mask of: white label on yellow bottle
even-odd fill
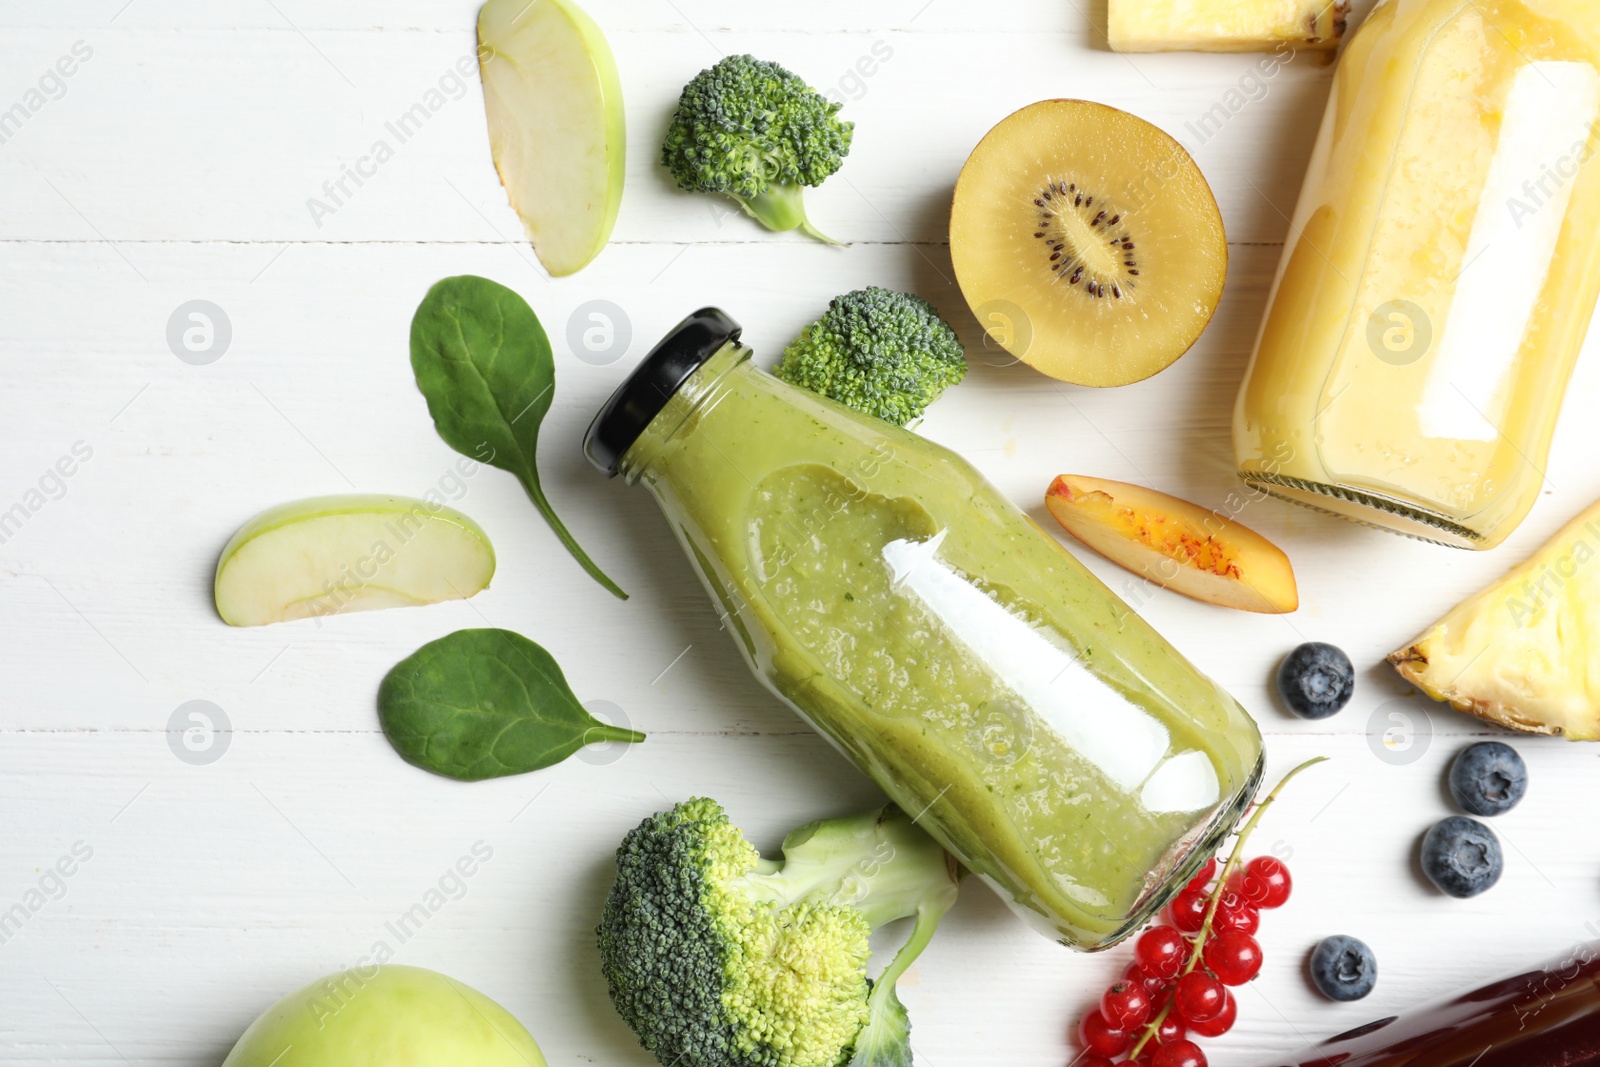
[[[1538,61],[1519,68],[1509,90],[1496,149],[1483,191],[1446,326],[1418,408],[1419,429],[1426,437],[1490,442],[1499,435],[1510,380],[1558,245],[1577,176],[1553,171],[1564,160],[1574,167],[1586,156],[1591,129],[1600,117],[1600,72],[1587,63]]]
[[[925,541],[895,540],[881,550],[896,592],[909,592],[962,644],[1068,745],[1128,794],[1137,795],[1151,812],[1204,810],[1220,798],[1220,782],[1206,755],[1189,751],[1163,763],[1170,744],[1170,733],[1158,719],[1104,683],[1077,656],[1052,641],[936,557],[942,534]]]

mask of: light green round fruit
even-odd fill
[[[223,1063],[223,1067],[545,1067],[545,1061],[534,1039],[512,1015],[478,991],[437,972],[408,966],[376,965],[328,976],[278,1001],[249,1027]]]

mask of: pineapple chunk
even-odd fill
[[[1271,51],[1284,45],[1308,49],[1336,49],[1345,32],[1350,10],[1349,0],[1109,0],[1108,36],[1111,49],[1120,52],[1196,51],[1217,52]]]
[[[1529,560],[1446,615],[1408,647],[1388,657],[1400,674],[1435,700],[1447,701],[1456,709],[1511,728],[1532,733],[1561,734],[1572,740],[1600,740],[1600,555],[1600,504],[1595,505],[1568,524]]]

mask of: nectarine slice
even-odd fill
[[[1046,494],[1046,506],[1062,526],[1078,540],[1119,565],[1173,591],[1201,601],[1252,612],[1282,614],[1298,609],[1298,592],[1291,564],[1286,554],[1262,536],[1229,517],[1157,491],[1126,483],[1064,474],[1053,481]]]

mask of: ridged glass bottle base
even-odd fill
[[[1471,549],[1482,547],[1485,536],[1442,515],[1396,499],[1367,491],[1259,471],[1239,471],[1240,478],[1248,484],[1278,498],[1365,525],[1448,547]]]
[[[1150,889],[1134,908],[1128,922],[1114,933],[1096,944],[1075,946],[1090,952],[1097,952],[1114,946],[1145,927],[1197,874],[1206,861],[1214,856],[1234,832],[1246,812],[1255,801],[1264,776],[1265,758],[1264,752],[1257,760],[1246,782],[1226,808],[1218,811],[1211,822],[1187,849],[1164,880]]]

